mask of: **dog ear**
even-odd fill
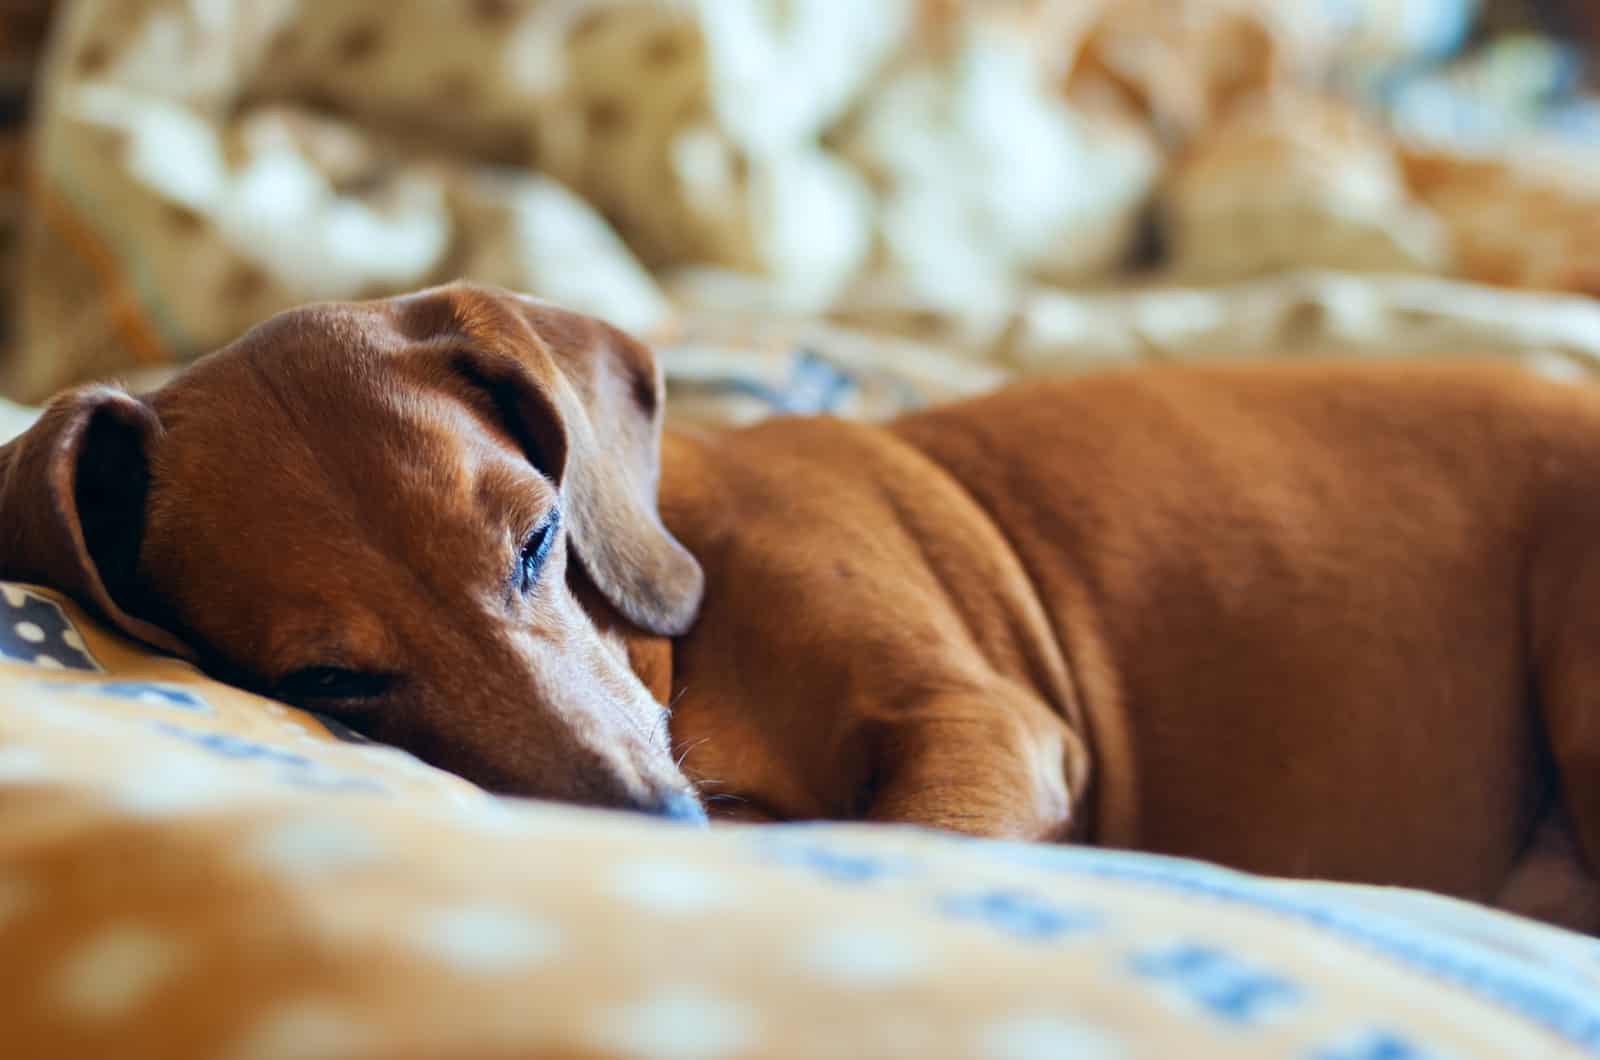
[[[660,635],[682,635],[694,621],[703,595],[703,573],[698,563],[661,522],[657,505],[664,386],[654,356],[644,345],[601,321],[507,292],[451,287],[453,325],[479,337],[493,333],[500,357],[479,358],[471,370],[488,389],[532,459],[562,490],[565,519],[578,559],[599,592],[623,616],[642,629]],[[514,361],[519,371],[511,372],[505,363]],[[521,407],[507,416],[507,404]],[[501,317],[507,307],[513,320]]]
[[[582,458],[569,461],[573,540],[584,567],[599,590],[624,616],[648,631],[665,635],[685,634],[697,616],[703,593],[703,572],[698,562],[661,522],[657,503],[664,390],[656,360],[646,346],[610,326],[580,318],[585,325],[576,336],[564,327],[546,341],[577,397],[577,409],[565,413],[569,450]],[[582,337],[589,342],[562,343],[558,340]]]
[[[0,449],[0,577],[32,582],[61,591],[94,608],[131,636],[184,657],[193,657],[190,648],[169,631],[136,615],[142,597],[137,571],[150,478],[149,453],[162,428],[153,408],[119,388],[97,385],[70,391],[54,400],[27,431]]]

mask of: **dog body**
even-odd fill
[[[871,817],[1023,838],[1063,838],[1200,857],[1266,873],[1403,884],[1509,905],[1593,929],[1591,865],[1600,849],[1600,487],[1600,394],[1496,366],[1299,366],[1150,369],[1027,385],[875,427],[824,420],[774,421],[726,435],[668,438],[661,506],[667,523],[706,567],[708,591],[697,626],[675,644],[674,727],[690,775],[716,779],[757,817]],[[1574,852],[1556,796],[1558,775],[1588,862]]]
[[[128,630],[238,683],[327,713],[499,790],[695,818],[702,793],[715,813],[742,819],[858,818],[926,824],[981,835],[1073,840],[1191,855],[1268,873],[1412,885],[1500,904],[1593,931],[1600,923],[1591,867],[1600,856],[1600,462],[1600,395],[1494,367],[1305,366],[1152,369],[1025,386],[881,425],[789,418],[729,432],[660,434],[661,378],[649,352],[612,328],[506,292],[456,286],[378,302],[313,306],[279,316],[147,398],[100,386],[65,394],[0,459],[0,575],[57,585]]]

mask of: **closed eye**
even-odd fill
[[[329,666],[307,667],[293,672],[280,680],[273,688],[275,697],[293,703],[339,700],[355,700],[373,698],[389,690],[394,682],[394,676],[390,674]]]
[[[559,510],[552,508],[543,522],[528,535],[520,549],[514,574],[514,581],[519,592],[525,595],[531,593],[538,581],[539,575],[556,538],[560,522]]]

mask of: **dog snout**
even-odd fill
[[[672,791],[645,802],[639,808],[642,812],[687,824],[703,826],[708,823],[707,815],[700,801],[691,793],[680,791]]]

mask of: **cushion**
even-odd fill
[[[70,602],[41,588],[0,584],[0,951],[6,955],[0,1017],[6,1056],[256,1060],[359,1058],[748,1058],[890,1057],[1046,1060],[1157,1057],[1337,1060],[1600,1055],[1600,944],[1484,910],[1408,892],[1260,879],[1197,863],[1117,852],[969,840],[901,829],[826,824],[698,829],[631,816],[499,798],[307,714],[233,690],[108,632]]]

